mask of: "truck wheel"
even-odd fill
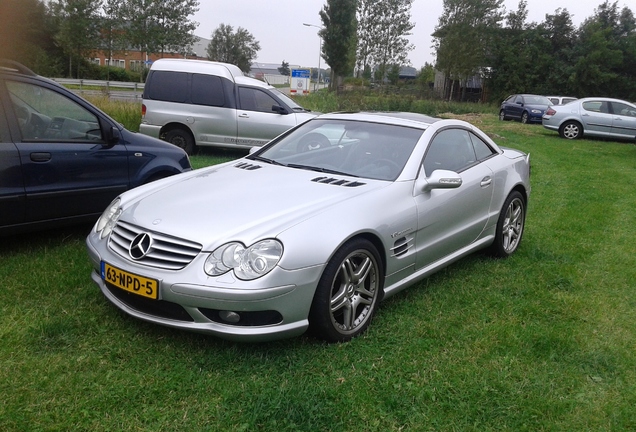
[[[164,140],[181,148],[189,155],[191,155],[195,147],[194,140],[190,132],[182,128],[174,128],[165,133],[163,137]]]

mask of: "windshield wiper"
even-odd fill
[[[287,165],[271,159],[260,156],[248,156],[248,160],[249,159],[262,162],[280,166],[287,166]]]
[[[339,175],[344,175],[354,177],[360,177],[358,176],[344,172],[327,168],[304,165],[298,164],[288,164],[287,167],[294,168],[314,171],[324,173]]]

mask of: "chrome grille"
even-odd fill
[[[189,241],[146,230],[132,224],[123,221],[119,221],[110,236],[109,241],[109,248],[119,255],[125,258],[148,266],[170,270],[177,270],[181,269],[191,262],[198,254],[202,250],[202,245]],[[152,246],[146,255],[139,259],[133,259],[129,253],[131,244],[136,236],[146,232],[152,236]]]

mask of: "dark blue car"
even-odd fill
[[[528,94],[518,94],[510,96],[502,102],[499,113],[499,120],[517,120],[523,123],[541,123],[544,114],[552,103],[547,97],[538,95]]]
[[[184,151],[168,143],[126,130],[113,119],[86,101],[52,81],[37,75],[22,65],[6,60],[0,60],[0,235],[5,235],[75,223],[94,221],[117,195],[129,189],[160,178],[191,170],[190,160]]]

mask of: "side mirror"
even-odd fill
[[[113,126],[109,127],[111,128],[106,128],[106,131],[104,132],[104,136],[106,143],[104,147],[109,148],[113,147],[115,145],[119,142],[121,138],[121,134],[119,129]]]
[[[272,111],[282,115],[286,115],[289,114],[288,110],[285,108],[279,105],[272,105]]]
[[[459,188],[463,182],[458,173],[448,170],[435,170],[429,177],[421,179],[418,183],[418,189],[423,192],[427,192],[436,189],[450,189]]]

